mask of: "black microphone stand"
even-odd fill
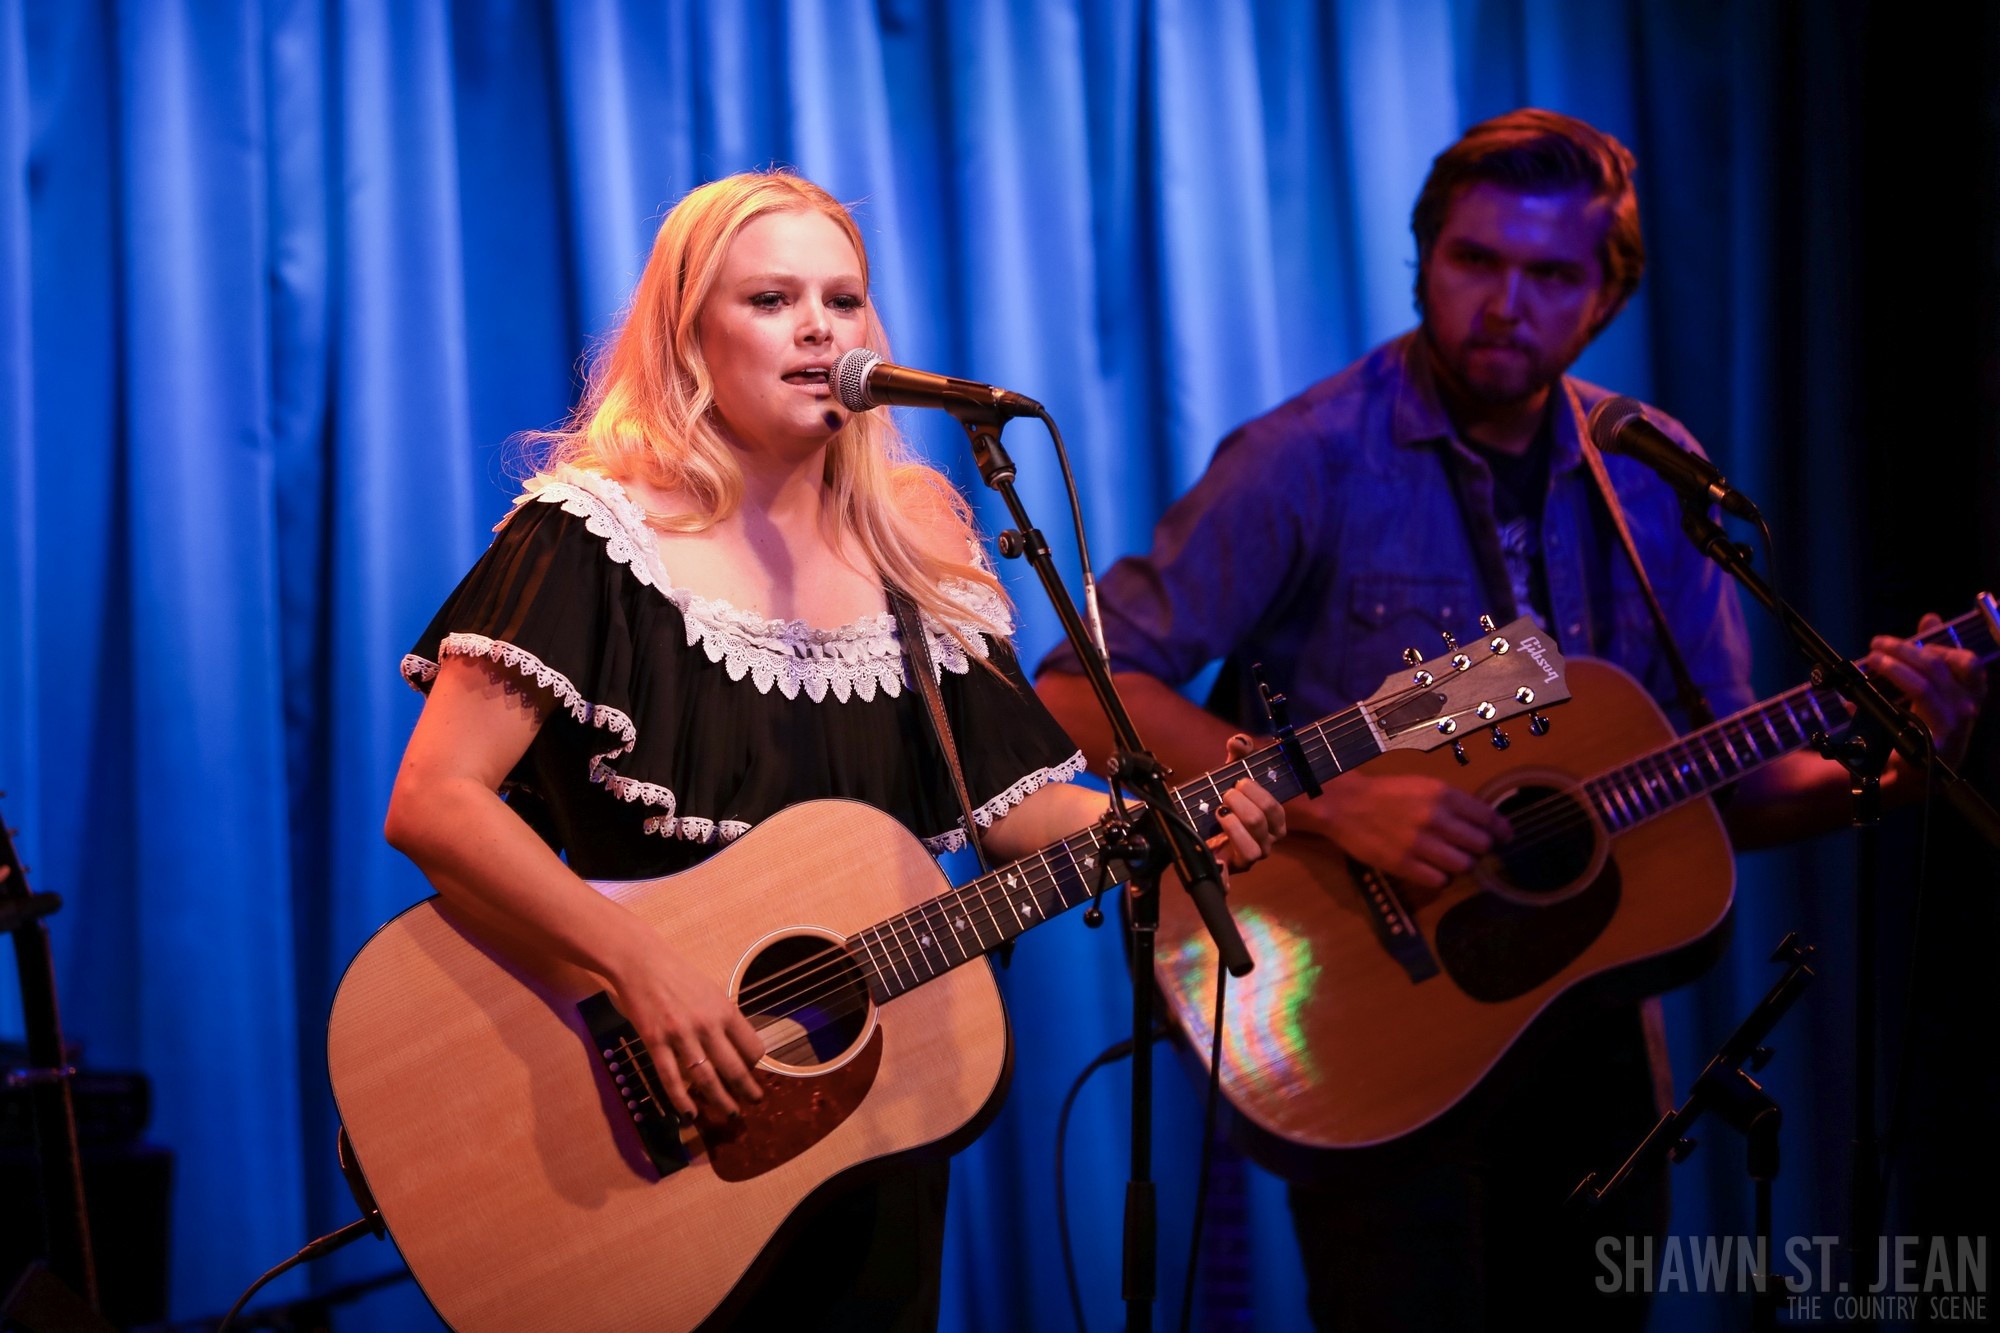
[[[1571,1194],[1571,1204],[1598,1205],[1629,1180],[1658,1168],[1665,1158],[1679,1164],[1694,1150],[1697,1141],[1685,1136],[1704,1112],[1711,1110],[1746,1137],[1746,1170],[1754,1184],[1759,1273],[1753,1296],[1753,1330],[1776,1330],[1779,1292],[1772,1271],[1772,1185],[1779,1168],[1780,1107],[1744,1069],[1761,1070],[1773,1052],[1761,1042],[1816,975],[1811,966],[1814,947],[1799,945],[1795,931],[1784,936],[1771,960],[1790,964],[1786,972],[1724,1043],[1695,1081],[1685,1104],[1666,1113],[1612,1177],[1600,1186],[1595,1172],[1586,1176]]]
[[[41,1333],[74,1330],[78,1333],[110,1333],[111,1326],[102,1315],[72,1088],[74,1074],[61,1027],[52,951],[46,919],[62,906],[59,894],[31,891],[10,830],[0,820],[0,933],[12,937],[28,1055],[25,1068],[4,1070],[6,1087],[26,1090],[31,1109],[38,1170],[40,1218],[44,1255],[18,1274],[0,1272],[0,1325]]]
[[[1855,1128],[1850,1165],[1850,1240],[1854,1282],[1861,1291],[1873,1286],[1873,1232],[1880,1226],[1883,1189],[1876,1118],[1875,1020],[1877,959],[1874,935],[1879,886],[1877,872],[1880,777],[1894,749],[1914,763],[1990,846],[2000,847],[2000,815],[1937,754],[1925,724],[1890,700],[1862,670],[1837,651],[1751,568],[1751,549],[1733,541],[1709,513],[1708,497],[1682,496],[1683,528],[1690,540],[1771,612],[1799,650],[1813,665],[1813,683],[1833,689],[1856,707],[1853,728],[1844,739],[1818,738],[1820,753],[1848,768],[1860,859],[1856,885],[1854,937],[1857,951],[1854,1114]]]
[[[1024,556],[1035,570],[1113,730],[1115,749],[1109,766],[1114,785],[1128,790],[1144,804],[1135,832],[1121,836],[1131,872],[1129,958],[1133,989],[1133,1018],[1131,1175],[1125,1201],[1123,1288],[1129,1331],[1151,1328],[1156,1289],[1157,1205],[1151,1173],[1152,1067],[1150,1034],[1155,1026],[1154,952],[1161,871],[1170,865],[1192,898],[1217,948],[1221,965],[1238,978],[1252,971],[1253,962],[1227,910],[1213,854],[1179,808],[1166,782],[1167,771],[1145,747],[1112,682],[1109,666],[1099,654],[1057,572],[1046,538],[1033,524],[1014,487],[1015,468],[999,437],[1008,414],[1000,405],[972,401],[944,405],[966,431],[983,482],[1001,495],[1017,527],[999,535],[998,548],[1005,558]]]

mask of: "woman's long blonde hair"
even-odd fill
[[[733,240],[752,219],[774,212],[815,212],[831,220],[846,234],[862,267],[864,291],[869,281],[868,253],[848,210],[817,185],[783,169],[732,175],[694,189],[672,209],[660,228],[624,323],[592,367],[584,399],[566,428],[529,437],[550,447],[544,465],[577,464],[681,494],[693,501],[689,512],[655,520],[669,530],[700,531],[735,512],[744,494],[741,471],[715,420],[713,379],[700,347],[698,321]],[[914,456],[886,412],[852,413],[831,440],[826,454],[827,521],[853,539],[874,568],[947,628],[970,619],[995,634],[1002,628],[944,593],[947,578],[973,582],[1005,600],[997,579],[974,559],[976,532],[970,509],[946,477]],[[958,528],[965,540],[963,561],[940,558],[915,540],[913,521]],[[887,339],[871,300],[865,307],[865,345],[888,360]]]

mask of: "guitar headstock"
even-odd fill
[[[1360,705],[1376,729],[1383,750],[1406,749],[1425,751],[1450,745],[1463,763],[1462,743],[1488,732],[1494,748],[1505,749],[1512,741],[1498,724],[1526,714],[1531,735],[1539,736],[1549,728],[1540,711],[1569,699],[1562,656],[1542,628],[1526,615],[1496,629],[1489,617],[1480,617],[1481,637],[1462,646],[1446,634],[1447,652],[1424,661],[1414,649],[1405,651],[1406,670],[1386,677],[1382,687]]]

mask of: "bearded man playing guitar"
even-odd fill
[[[1226,661],[1220,703],[1245,721],[1257,713],[1256,695],[1227,666],[1259,661],[1308,717],[1365,692],[1401,650],[1465,628],[1475,610],[1535,616],[1566,654],[1601,657],[1627,671],[1687,729],[1665,648],[1585,452],[1584,415],[1608,394],[1563,373],[1631,298],[1644,264],[1630,154],[1615,139],[1567,116],[1522,109],[1475,126],[1436,159],[1413,212],[1420,326],[1228,436],[1198,485],[1165,515],[1150,555],[1119,562],[1102,584],[1106,636],[1121,690],[1140,727],[1171,766],[1197,769],[1234,729],[1173,690],[1212,660]],[[1659,1172],[1581,1224],[1561,1206],[1585,1172],[1616,1163],[1656,1120],[1668,1090],[1657,1002],[1570,1009],[1477,1095],[1394,1147],[1345,1160],[1328,1182],[1290,1192],[1315,1322],[1324,1329],[1471,1329],[1529,1309],[1544,1327],[1639,1327],[1645,1298],[1599,1296],[1590,1245],[1596,1234],[1664,1234],[1667,1184]],[[1466,875],[1519,832],[1494,804],[1426,773],[1344,775],[1290,813],[1290,825],[1421,894]],[[1638,462],[1603,459],[1609,483],[1694,683],[1719,716],[1751,705],[1749,641],[1733,586],[1681,536],[1678,495]],[[1838,828],[1850,813],[1845,770],[1795,747],[1737,780],[1723,816],[1739,849]],[[1949,760],[1963,754],[1986,682],[1974,652],[1877,637],[1864,666],[1903,694]],[[1060,650],[1043,663],[1037,690],[1094,763],[1110,743],[1075,661]],[[1881,783],[1889,801],[1912,799],[1923,780],[1898,756]],[[1677,422],[1653,418],[1686,449],[1698,448]],[[1329,961],[1324,986],[1338,989],[1342,970]]]

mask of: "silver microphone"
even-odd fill
[[[868,348],[853,348],[839,357],[828,378],[838,400],[851,411],[866,411],[884,405],[941,408],[955,413],[969,409],[982,414],[995,413],[1002,418],[1041,415],[1042,406],[1033,399],[987,384],[915,370],[886,362]]]

